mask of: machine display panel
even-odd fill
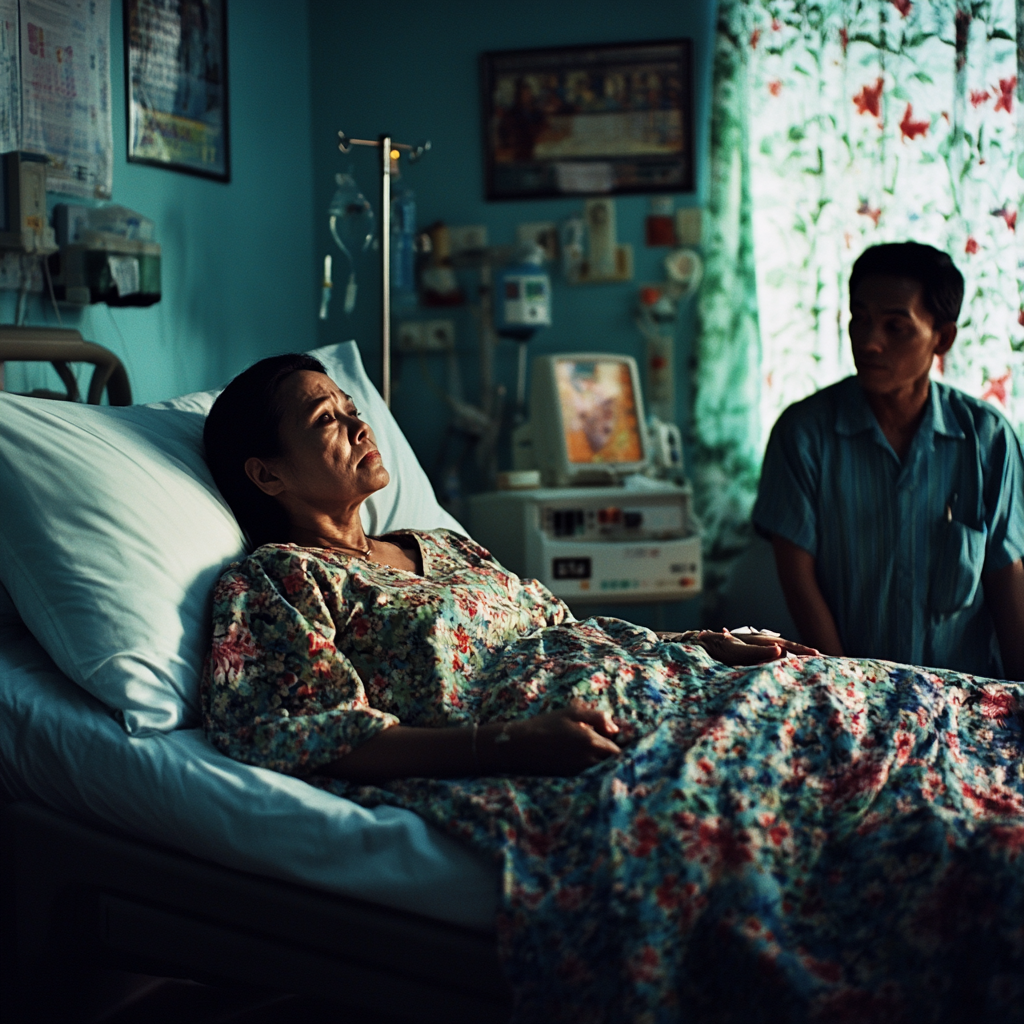
[[[628,362],[614,358],[580,360],[567,358],[556,361],[556,377],[562,425],[568,462],[574,465],[608,465],[638,463],[644,458],[633,378]]]

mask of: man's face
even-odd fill
[[[957,325],[950,323],[936,329],[933,315],[924,307],[921,284],[913,279],[878,275],[864,278],[851,296],[850,338],[859,381],[866,392],[881,395],[899,391],[928,376],[935,356],[947,352],[955,339]]]

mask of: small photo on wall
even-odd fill
[[[229,182],[230,178],[227,54],[227,0],[124,0],[124,17],[128,160]]]

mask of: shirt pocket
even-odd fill
[[[954,520],[942,524],[936,535],[937,539],[932,554],[932,567],[929,594],[929,607],[935,613],[950,613],[969,607],[975,600],[980,583],[985,559],[987,536],[987,526],[978,529]]]

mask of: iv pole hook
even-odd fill
[[[425,140],[414,145],[402,143],[391,142],[392,148],[407,151],[411,162],[416,162],[424,156],[431,148],[431,140]],[[381,143],[377,140],[354,139],[349,137],[342,131],[338,131],[339,142],[338,147],[342,153],[349,153],[353,145],[372,147],[379,147]]]

